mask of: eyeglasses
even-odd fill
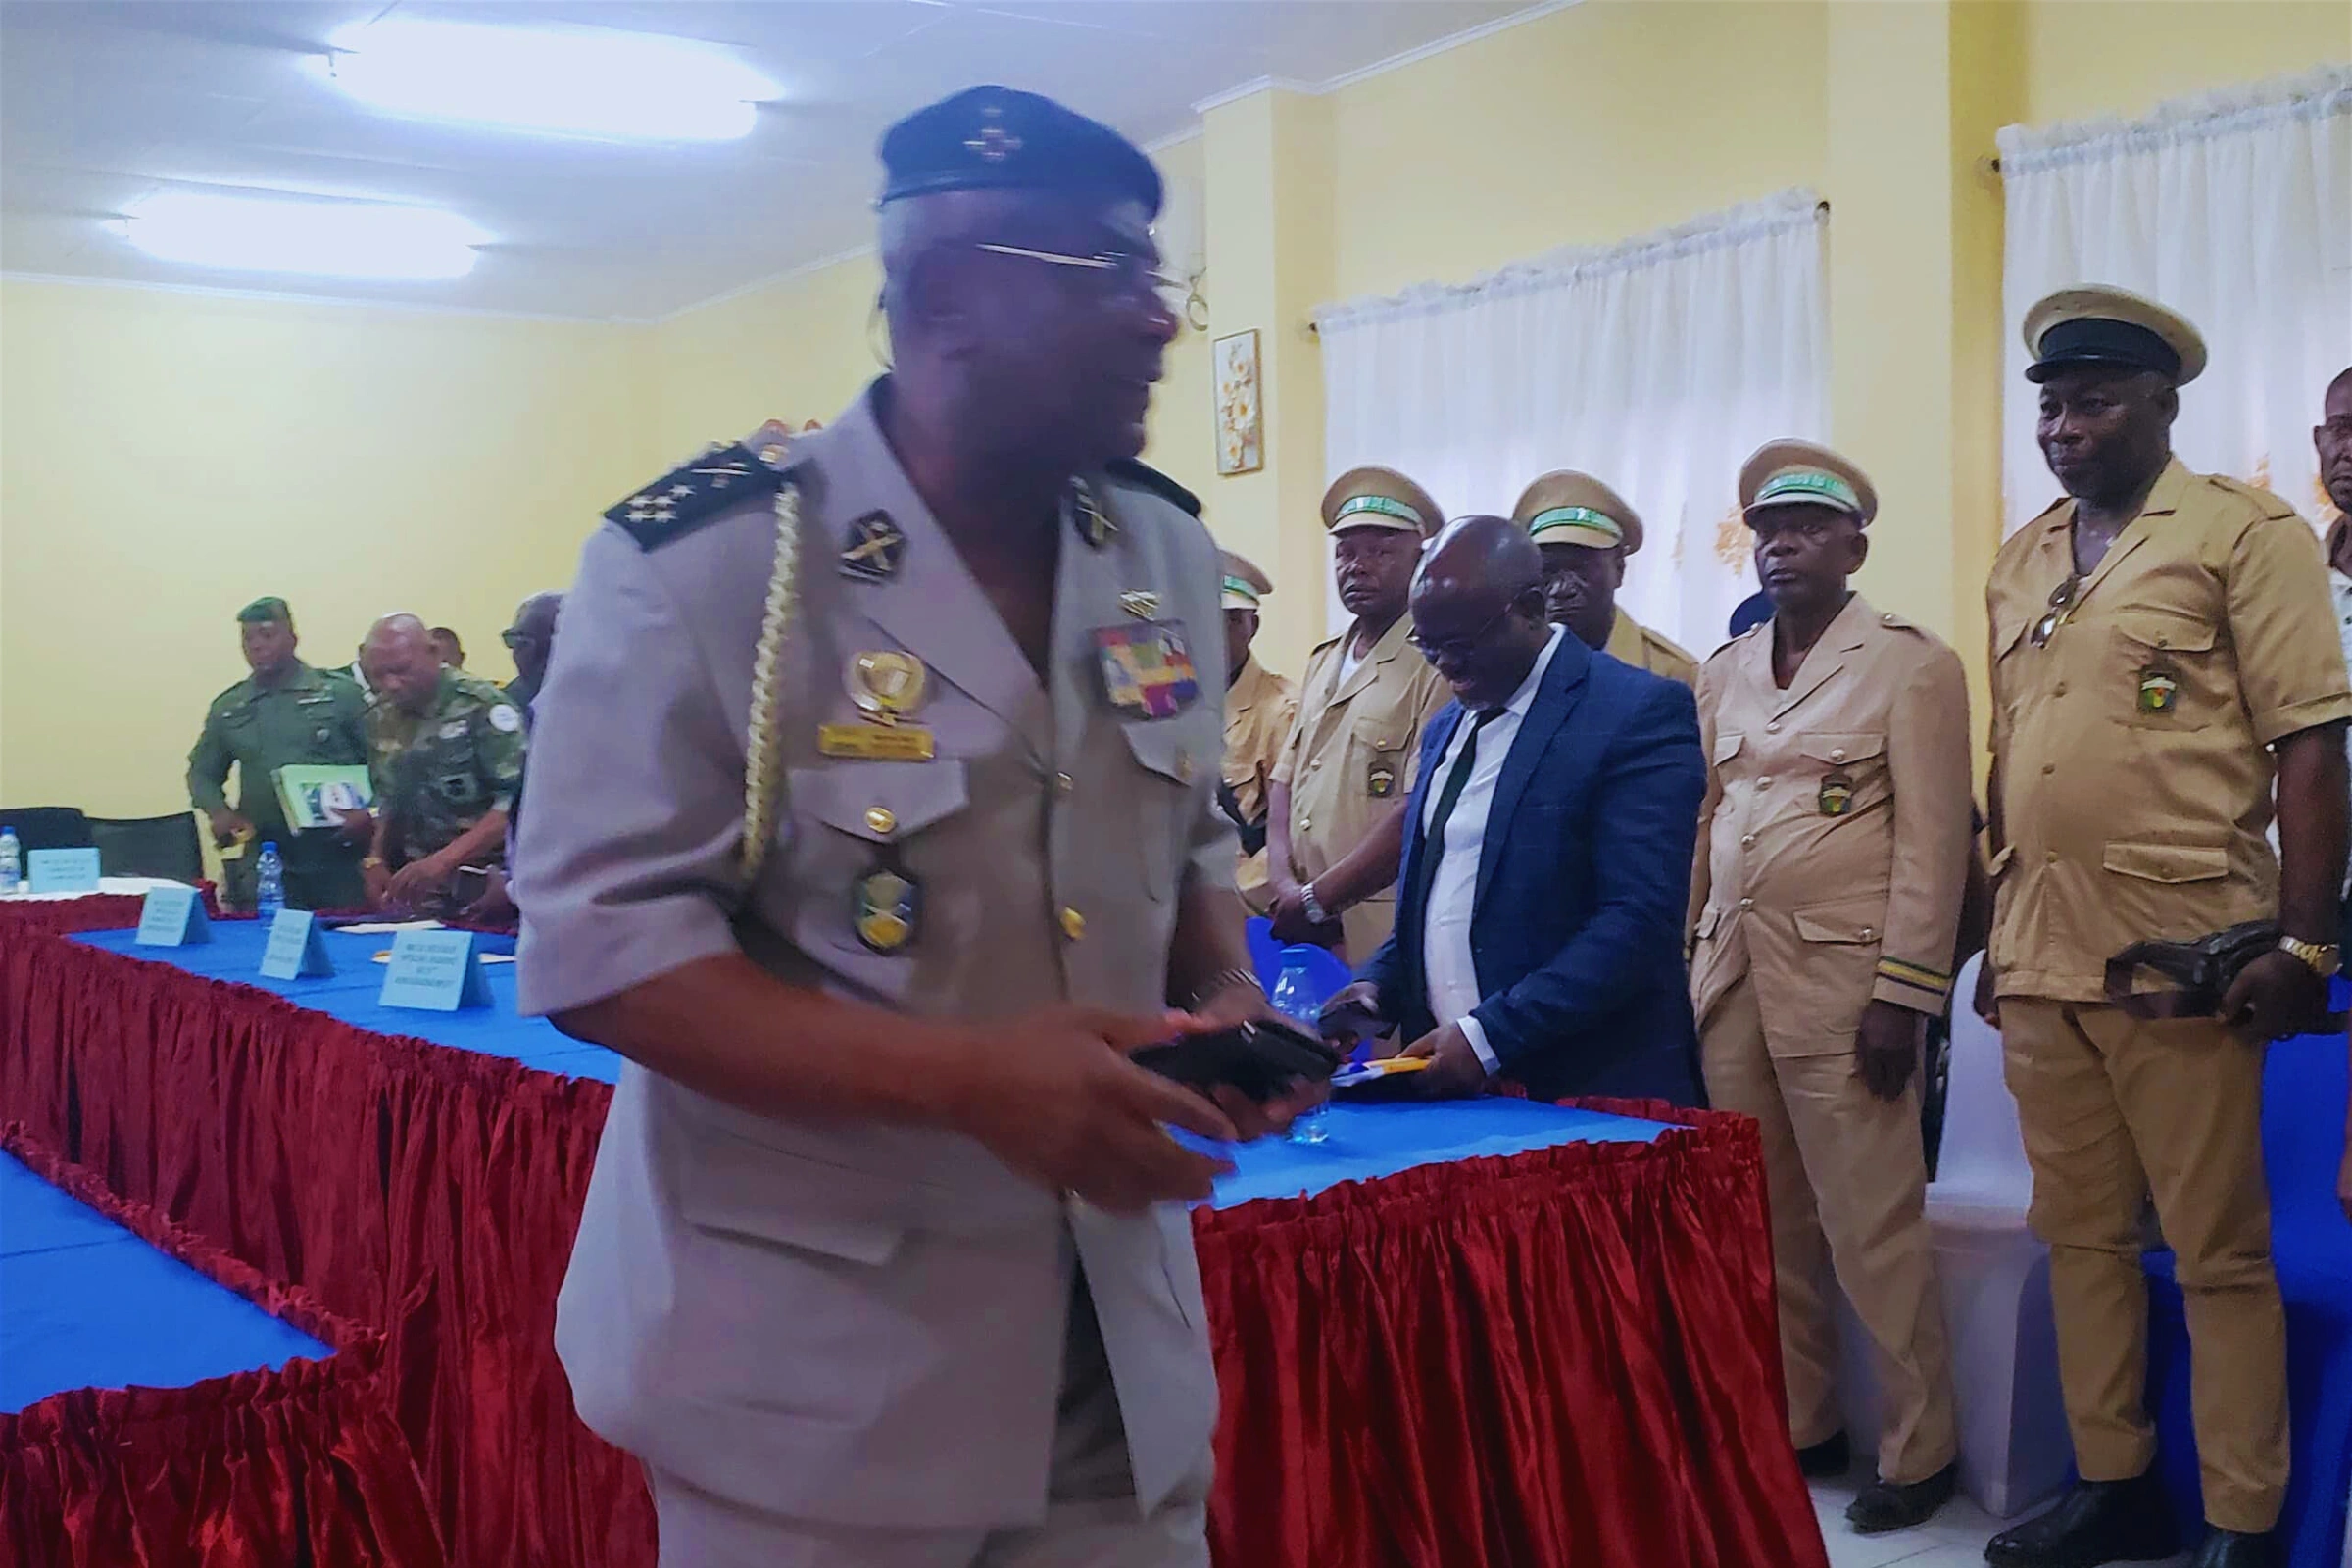
[[[1462,637],[1433,641],[1424,639],[1417,630],[1408,633],[1407,642],[1433,663],[1445,659],[1465,659],[1474,651],[1477,644],[1508,615],[1515,605],[1506,605],[1503,609],[1473,631]]]
[[[501,633],[501,640],[508,649],[512,650],[536,640],[532,635],[526,632],[510,629]]]
[[[2038,648],[2046,645],[2058,627],[2067,620],[2080,593],[2082,582],[2081,574],[2071,574],[2050,593],[2047,612],[2033,627],[2029,637],[2032,645]]]
[[[1060,268],[1087,270],[1102,278],[1110,296],[1130,299],[1151,291],[1171,314],[1182,317],[1191,293],[1189,282],[1159,270],[1144,257],[1134,253],[1107,251],[1085,256],[993,243],[975,243],[973,248],[986,253],[1035,261]]]

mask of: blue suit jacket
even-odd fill
[[[1485,829],[1471,925],[1473,958],[1483,1000],[1474,1012],[1505,1074],[1542,1100],[1591,1094],[1663,1098],[1685,1105],[1704,1103],[1683,950],[1683,931],[1705,771],[1693,697],[1687,688],[1588,650],[1565,632],[1504,762]],[[1412,894],[1428,791],[1442,787],[1439,764],[1464,711],[1457,701],[1435,714],[1424,733],[1392,934],[1359,973],[1379,986],[1382,1009],[1409,1042],[1437,1026],[1427,1003],[1423,944],[1426,906]]]

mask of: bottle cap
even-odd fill
[[[277,844],[273,841],[265,841],[263,848],[264,853],[276,853],[278,848]]]

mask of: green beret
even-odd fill
[[[276,596],[265,596],[250,603],[237,612],[235,618],[242,623],[277,622],[290,625],[292,618],[286,600]]]
[[[1025,189],[1137,201],[1155,217],[1163,200],[1162,178],[1147,155],[1118,131],[1039,95],[997,86],[979,86],[916,111],[886,130],[879,149],[886,176],[878,205],[912,196],[957,190]]]

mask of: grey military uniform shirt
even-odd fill
[[[643,492],[587,545],[534,723],[532,822],[518,849],[520,1004],[539,1014],[579,1007],[696,959],[739,950],[784,980],[898,1011],[988,1021],[1066,1000],[1149,1013],[1163,1006],[1179,893],[1191,881],[1231,885],[1237,843],[1214,807],[1225,685],[1217,555],[1198,520],[1144,487],[1100,486],[1105,528],[1075,527],[1061,540],[1048,672],[1042,683],[899,466],[874,416],[882,382],[839,421],[790,446],[724,449]],[[629,1065],[615,1096],[564,1295],[558,1336],[582,1415],[608,1439],[710,1492],[786,1515],[908,1527],[1019,1524],[1042,1518],[1073,1250],[1083,1261],[1125,1417],[1138,1495],[1147,1507],[1204,1477],[1215,1399],[1187,1214],[1173,1205],[1134,1218],[1111,1217],[1020,1179],[972,1139],[934,1129],[758,1117]],[[782,782],[774,839],[755,887],[737,875],[753,666],[775,540],[775,480],[761,463],[784,468],[799,497],[798,595],[779,673]],[[919,661],[925,688],[900,725],[931,736],[932,760],[877,760],[827,742],[827,725],[870,732],[855,665],[867,653]],[[1147,717],[1103,650],[1138,642],[1190,653],[1190,690],[1146,657]],[[878,868],[916,886],[906,928],[860,929]],[[664,532],[662,498],[673,515],[733,485],[745,496]]]

